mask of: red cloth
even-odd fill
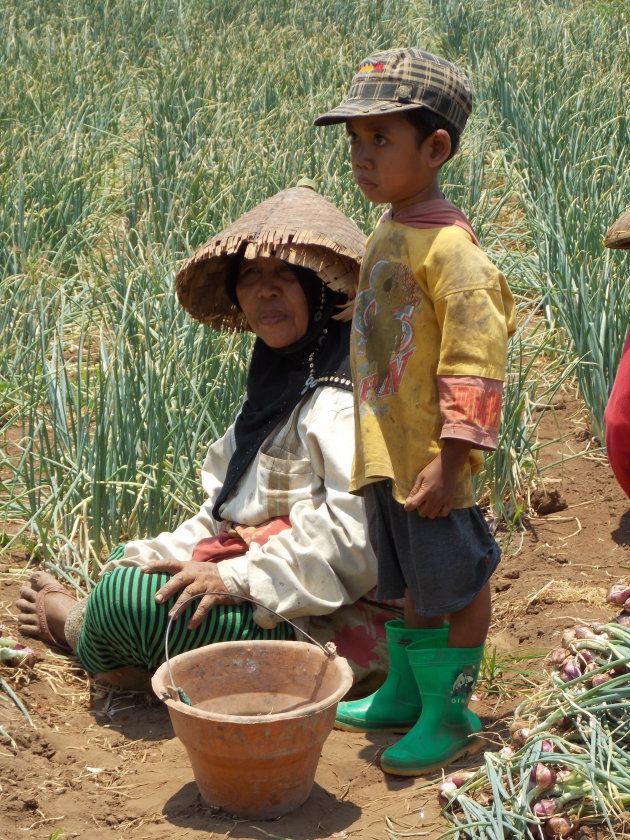
[[[381,216],[379,223],[390,220],[418,229],[426,228],[445,227],[454,225],[460,227],[469,233],[475,245],[480,245],[465,214],[451,202],[443,198],[424,201],[394,213],[391,209]]]
[[[500,422],[503,384],[500,380],[472,376],[450,375],[437,377],[440,409],[442,420],[441,438],[452,438],[469,441],[474,447],[491,451],[497,448]]]
[[[246,553],[250,544],[254,542],[260,545],[264,545],[270,537],[290,527],[291,523],[288,516],[281,516],[268,521],[258,526],[247,526],[224,521],[218,535],[202,539],[194,548],[191,559],[194,562],[217,562],[242,555]]]
[[[624,346],[620,363],[605,412],[604,418],[606,433],[606,446],[609,461],[615,476],[625,493],[630,497],[630,330]]]

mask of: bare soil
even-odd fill
[[[0,740],[0,839],[80,837],[89,840],[126,835],[143,840],[210,838],[275,838],[279,840],[319,840],[325,838],[436,838],[450,825],[440,813],[436,789],[440,774],[421,780],[385,776],[379,768],[379,754],[398,737],[387,733],[371,736],[332,731],[324,746],[311,796],[299,810],[275,821],[242,820],[208,807],[200,799],[183,746],[173,734],[166,707],[154,698],[115,692],[89,684],[82,670],[67,658],[35,642],[40,658],[32,670],[16,670],[0,664],[0,675],[24,703],[33,724],[0,689],[0,724],[15,741]],[[544,475],[545,483],[531,498],[538,511],[526,520],[524,530],[498,534],[504,545],[504,559],[493,579],[494,618],[487,646],[497,654],[494,678],[480,681],[472,707],[483,720],[490,751],[506,742],[514,708],[544,672],[544,656],[558,644],[562,630],[575,621],[611,620],[617,612],[604,601],[610,584],[630,578],[630,502],[617,485],[605,459],[590,436],[585,415],[571,393],[566,392],[556,404],[557,426],[550,411],[540,428],[550,441],[562,431],[564,438],[545,449],[546,462],[565,459]],[[20,555],[0,556],[0,620],[7,634],[16,634],[14,601],[29,571]],[[482,760],[478,755],[457,765],[474,767]],[[606,837],[597,831],[589,836]]]

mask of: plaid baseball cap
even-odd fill
[[[472,110],[472,94],[469,80],[459,68],[444,59],[416,48],[398,48],[373,53],[361,62],[352,82],[348,96],[342,104],[314,120],[315,126],[328,125],[344,122],[350,118],[392,113],[424,107],[441,116],[461,133]]]

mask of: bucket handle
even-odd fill
[[[219,595],[224,596],[226,592],[210,591],[205,591],[191,596],[181,603],[170,617],[167,625],[165,637],[165,659],[170,683],[169,688],[176,692],[178,700],[192,707],[192,703],[181,687],[175,686],[171,670],[168,646],[170,630],[173,622],[188,604],[207,595]],[[307,639],[320,648],[327,657],[333,658],[336,654],[336,646],[332,641],[322,645],[297,625],[276,611],[250,597],[239,595],[233,597],[265,609],[283,621],[287,622],[296,630],[303,634]],[[166,691],[162,699],[167,699],[173,696]]]

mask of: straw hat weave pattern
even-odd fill
[[[630,206],[613,224],[606,233],[604,237],[604,245],[609,248],[622,249],[630,249]]]
[[[184,264],[176,276],[176,291],[181,305],[196,319],[215,328],[239,330],[249,329],[243,313],[232,303],[225,291],[224,283],[231,256],[238,254],[247,259],[272,256],[292,264],[312,269],[334,290],[344,292],[351,302],[356,294],[360,264],[365,248],[366,237],[356,225],[327,200],[309,187],[297,186],[282,191],[257,205],[203,245]],[[351,316],[347,308],[340,317],[346,321]]]

